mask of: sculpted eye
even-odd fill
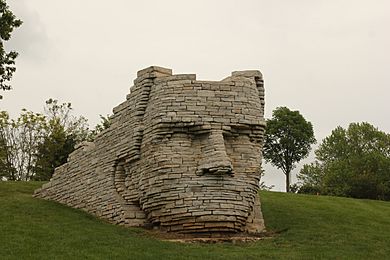
[[[152,144],[158,144],[163,143],[169,141],[170,137],[171,138],[173,133],[161,133],[154,135],[152,140]]]
[[[226,131],[226,136],[231,138],[232,137],[238,138],[242,140],[246,140],[254,144],[257,144],[262,142],[263,138],[263,131],[260,131],[255,127],[243,125],[239,125],[241,126],[233,126],[231,127],[231,131]]]
[[[201,131],[195,131],[191,129],[189,129],[187,133],[191,136],[193,137],[205,135],[207,134],[207,132]]]
[[[250,142],[257,144],[262,142],[262,137],[253,135],[250,135],[249,138]]]

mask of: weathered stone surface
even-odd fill
[[[243,71],[233,72],[232,76],[220,81],[197,81],[194,74],[173,75],[170,69],[153,66],[138,72],[132,88],[125,101],[113,109],[112,126],[100,134],[93,143],[83,143],[69,157],[67,163],[57,168],[50,182],[44,185],[34,193],[36,197],[53,200],[77,208],[83,209],[97,216],[118,224],[129,226],[153,226],[165,231],[194,234],[211,234],[218,235],[226,233],[256,233],[264,231],[264,224],[258,194],[260,176],[261,154],[265,124],[264,117],[264,92],[262,74],[258,71]]]

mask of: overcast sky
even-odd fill
[[[390,132],[389,113],[390,83],[390,0],[275,0],[271,1],[261,0],[191,0],[139,1],[117,0],[76,0],[60,1],[38,0],[8,0],[9,5],[17,17],[25,22],[15,32],[6,48],[16,50],[21,54],[17,59],[17,71],[12,82],[13,90],[1,93],[0,109],[9,111],[15,118],[23,107],[40,113],[47,98],[55,98],[62,102],[71,102],[76,114],[86,116],[93,127],[99,120],[99,114],[106,115],[111,113],[113,107],[124,101],[137,71],[151,65],[157,65],[173,69],[174,73],[196,73],[198,79],[211,80],[220,80],[235,70],[258,69],[264,74],[266,93],[266,117],[271,117],[272,110],[279,106],[286,106],[294,110],[299,110],[314,126],[316,138],[320,141],[339,125],[345,127],[351,122],[369,122],[385,132]],[[284,190],[284,175],[280,172],[266,165],[266,183],[275,185],[276,190]]]

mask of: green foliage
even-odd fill
[[[319,194],[321,191],[321,183],[323,179],[323,168],[321,164],[317,161],[313,163],[304,165],[297,176],[299,181],[300,181],[301,185],[297,184],[296,183],[297,191],[298,193],[315,194]]]
[[[72,115],[72,107],[70,103],[59,103],[58,100],[50,99],[45,102],[44,114],[34,113],[30,111],[23,110],[19,118],[15,120],[11,119],[6,111],[0,111],[0,181],[3,177],[8,180],[49,180],[54,172],[54,169],[66,162],[69,154],[74,151],[77,144],[87,140],[91,141],[95,139],[98,134],[110,126],[110,122],[109,117],[100,116],[102,121],[95,127],[93,131],[89,131],[87,121],[83,116],[77,117]]]
[[[38,149],[39,144],[44,139],[45,125],[45,118],[42,114],[30,112],[23,109],[21,115],[15,120],[10,118],[7,112],[3,111],[0,112],[0,144],[1,156],[0,158],[1,164],[6,166],[1,171],[1,175],[9,180],[29,180],[33,174],[33,166],[35,163],[35,155]]]
[[[24,110],[16,120],[10,119],[8,113],[4,111],[0,112],[0,178],[5,178],[8,180],[28,180],[32,179],[41,180],[49,180],[53,173],[55,168],[66,162],[68,155],[75,149],[75,145],[87,139],[89,132],[87,124],[87,120],[83,117],[74,117],[72,114],[72,108],[70,103],[59,104],[57,100],[50,99],[46,102],[45,115]]]
[[[267,127],[265,137],[265,142],[263,151],[265,160],[283,171],[286,176],[286,191],[289,192],[290,182],[290,173],[294,168],[296,163],[308,156],[312,145],[316,142],[314,135],[312,124],[306,120],[298,111],[292,111],[286,107],[279,107],[274,110],[272,118],[267,121]]]
[[[70,103],[65,103],[59,104],[57,100],[50,99],[46,101],[45,114],[47,115],[46,126],[46,134],[43,140],[39,145],[36,155],[36,163],[34,167],[34,180],[49,180],[54,172],[54,169],[66,162],[69,154],[74,151],[77,144],[87,139],[89,133],[87,125],[87,120],[83,117],[77,118],[71,115],[72,108]]]
[[[64,130],[68,135],[72,135],[76,143],[79,143],[86,140],[90,133],[88,127],[88,121],[84,116],[76,117],[72,115],[73,109],[70,103],[65,103],[59,104],[58,100],[52,99],[51,98],[46,101],[46,105],[44,109],[47,118],[50,131],[54,131],[60,127],[64,128]]]
[[[10,175],[13,176],[15,175],[15,170],[9,160],[8,151],[6,141],[0,131],[0,180],[4,177],[6,177]]]
[[[8,6],[5,0],[0,0],[0,90],[8,90],[12,87],[7,83],[11,80],[13,74],[16,70],[15,65],[15,60],[18,55],[18,53],[14,51],[6,52],[4,48],[4,41],[9,40],[14,29],[18,27],[22,24],[22,21],[16,18],[14,14],[10,11]],[[0,94],[0,100],[2,97]]]
[[[73,209],[53,202],[36,199],[31,196],[33,190],[41,186],[43,182],[0,182],[0,237],[1,259],[225,259],[387,259],[390,254],[388,243],[390,235],[390,202],[359,200],[344,198],[290,194],[274,192],[260,192],[262,207],[267,229],[273,236],[254,243],[222,244],[205,244],[199,243],[187,244],[159,241],[143,229],[129,228],[112,225],[91,216],[80,210]]]
[[[54,172],[54,169],[59,166],[66,162],[69,154],[75,149],[76,141],[73,135],[68,135],[62,125],[56,124],[58,125],[50,125],[50,133],[39,146],[36,157],[37,157],[36,165],[34,166],[34,170],[35,174],[33,178],[35,180],[49,180]]]
[[[325,138],[319,147],[316,151],[316,161],[309,165],[305,165],[298,176],[298,178],[305,188],[299,192],[304,192],[308,189],[312,188],[318,190],[322,194],[360,198],[390,200],[390,135],[380,131],[369,123],[351,123],[347,129],[340,127],[335,128],[329,137]]]

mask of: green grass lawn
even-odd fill
[[[31,193],[43,183],[37,182],[0,182],[0,259],[258,259],[262,258],[269,259],[390,259],[390,202],[351,199],[321,196],[314,196],[267,192],[261,192],[262,206],[267,228],[273,231],[286,230],[274,237],[256,242],[239,244],[183,244],[160,241],[151,237],[141,229],[120,227],[105,223],[83,212],[53,202],[32,198]]]

